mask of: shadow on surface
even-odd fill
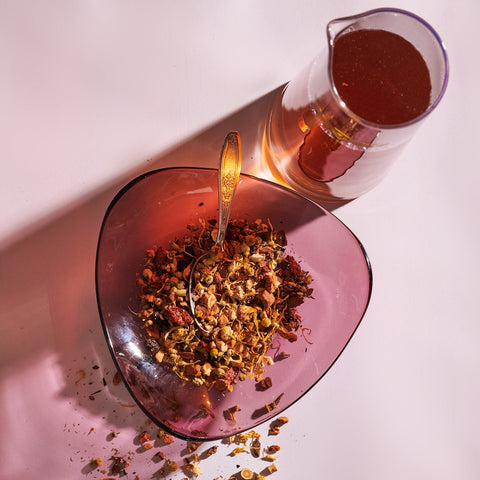
[[[65,376],[65,386],[60,394],[75,401],[82,408],[119,426],[125,426],[130,414],[119,412],[119,404],[133,404],[132,399],[122,385],[114,387],[112,383],[115,367],[109,353],[100,323],[95,294],[94,271],[97,240],[104,214],[111,200],[123,185],[146,171],[173,166],[199,166],[216,168],[220,149],[228,130],[238,130],[242,139],[242,171],[265,178],[269,177],[262,169],[260,160],[261,138],[265,115],[275,90],[185,141],[169,151],[159,154],[147,162],[142,161],[142,167],[123,174],[87,197],[58,211],[32,231],[17,234],[0,253],[1,278],[0,283],[0,306],[2,313],[0,328],[0,378],[7,377],[16,365],[42,354],[54,354]],[[108,393],[101,398],[99,391]]]
[[[61,395],[72,398],[79,406],[99,415],[103,415],[115,424],[120,418],[114,414],[120,403],[134,403],[122,386],[112,387],[112,380],[115,368],[106,344],[97,309],[94,280],[95,255],[99,231],[107,207],[114,196],[123,185],[146,171],[172,166],[195,166],[216,167],[219,153],[226,131],[237,129],[242,137],[244,171],[256,173],[256,153],[258,146],[259,126],[269,104],[272,92],[194,136],[169,151],[159,154],[147,162],[142,161],[142,167],[123,174],[101,189],[71,205],[64,207],[31,228],[8,239],[9,244],[0,251],[0,306],[2,313],[0,328],[0,378],[6,378],[38,356],[54,354],[65,375],[65,386]],[[95,395],[95,400],[91,400],[92,393],[104,388],[110,391],[110,400],[100,401],[100,394]]]

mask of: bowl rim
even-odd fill
[[[95,290],[97,307],[103,332],[113,361],[116,369],[119,374],[123,384],[132,398],[140,409],[156,426],[180,439],[187,441],[217,441],[227,438],[232,435],[221,435],[202,437],[193,436],[182,433],[163,423],[148,411],[137,398],[124,375],[116,356],[108,328],[103,315],[100,299],[98,272],[100,249],[104,230],[110,214],[122,196],[135,185],[150,176],[169,171],[200,171],[212,173],[217,172],[216,168],[179,166],[159,168],[145,172],[133,178],[119,189],[110,202],[106,210],[99,230],[95,256]],[[327,215],[334,217],[355,239],[365,260],[368,276],[368,293],[364,308],[354,328],[342,347],[322,374],[292,402],[280,409],[272,416],[252,426],[239,430],[236,434],[250,430],[276,417],[295,404],[317,385],[320,381],[333,367],[349,344],[363,320],[368,309],[371,300],[373,287],[373,274],[371,262],[363,244],[357,236],[342,220],[319,204],[298,192],[275,182],[242,172],[240,176],[269,185],[299,197],[312,204],[321,210]]]

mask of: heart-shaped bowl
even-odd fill
[[[245,174],[241,175],[232,207],[230,219],[269,220],[274,228],[285,232],[287,242],[285,254],[291,255],[312,278],[313,295],[298,307],[302,328],[297,341],[291,342],[279,335],[274,336],[269,354],[275,361],[266,367],[264,375],[272,379],[270,388],[260,388],[257,381],[249,379],[237,383],[232,391],[220,391],[183,380],[167,365],[157,362],[146,342],[146,331],[137,314],[139,307],[139,289],[136,276],[145,268],[146,250],[162,246],[167,248],[171,241],[186,234],[188,225],[203,219],[215,219],[218,214],[217,170],[194,168],[168,168],[149,172],[136,178],[119,191],[107,209],[99,237],[96,260],[96,288],[99,313],[109,349],[124,382],[137,404],[159,427],[180,438],[201,441],[220,439],[248,430],[274,417],[298,400],[321,379],[334,363],[349,342],[365,313],[371,296],[372,272],[365,250],[353,232],[333,215],[317,204],[277,184]],[[224,414],[234,408],[234,419]],[[284,352],[280,361],[278,352]]]

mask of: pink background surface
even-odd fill
[[[95,300],[94,265],[96,243],[104,211],[119,187],[144,171],[167,166],[214,166],[226,131],[237,128],[243,140],[243,171],[267,177],[258,163],[258,130],[272,92],[294,76],[325,44],[324,27],[330,19],[386,5],[374,1],[321,2],[301,0],[295,3],[279,0],[224,2],[27,1],[0,2],[0,103],[2,107],[0,153],[0,479],[100,479],[110,476],[88,466],[91,458],[101,457],[106,469],[114,449],[131,459],[127,478],[152,478],[163,463],[155,462],[152,455],[161,448],[173,459],[181,459],[184,442],[143,452],[135,437],[144,429],[155,432],[122,385],[113,385],[114,368],[101,328]],[[414,137],[384,181],[368,194],[333,211],[361,238],[372,263],[375,284],[368,312],[347,349],[320,383],[285,413],[291,419],[278,437],[267,437],[268,424],[258,429],[267,444],[280,444],[275,478],[288,479],[308,475],[331,480],[374,478],[403,479],[476,479],[480,477],[479,406],[480,351],[477,303],[480,293],[478,154],[477,149],[480,71],[475,36],[480,5],[472,0],[455,3],[429,0],[421,3],[406,0],[391,5],[416,12],[436,28],[447,46],[451,67],[450,83],[443,101]],[[218,453],[202,462],[203,478],[228,477],[244,466],[259,471],[268,464],[247,454],[229,457],[232,447],[218,443]],[[186,475],[179,470],[166,478],[180,479]]]

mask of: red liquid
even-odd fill
[[[402,37],[393,33],[382,30],[357,30],[340,36],[334,43],[332,70],[333,79],[339,95],[350,110],[360,117],[370,122],[385,125],[400,124],[414,119],[426,111],[430,104],[431,84],[428,68],[423,58],[413,45]],[[308,132],[299,151],[299,164],[304,173],[315,179],[329,182],[342,175],[364,154],[362,149],[350,149],[324,131],[320,125]],[[350,123],[344,125],[336,126],[355,142],[372,143],[379,130]],[[332,111],[333,118],[336,113]]]

